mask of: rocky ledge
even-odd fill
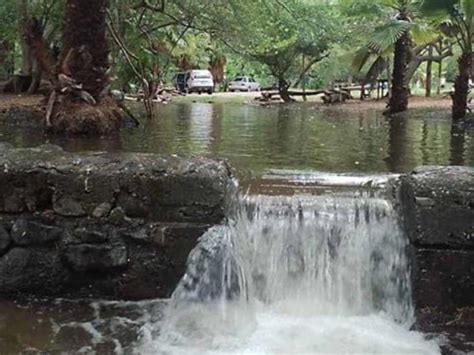
[[[109,154],[105,153],[73,154],[62,151],[59,147],[46,145],[33,149],[15,149],[5,144],[0,144],[0,296],[7,297],[20,293],[49,296],[94,297],[129,299],[142,299],[169,296],[183,273],[187,257],[201,235],[210,227],[223,222],[228,204],[234,197],[235,189],[230,170],[226,162],[201,158],[189,159],[132,153]]]

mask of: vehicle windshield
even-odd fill
[[[234,80],[235,82],[244,81],[245,78],[243,77],[236,77]]]

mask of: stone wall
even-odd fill
[[[183,273],[187,256],[199,238],[209,227],[223,222],[228,204],[234,196],[235,190],[229,166],[224,162],[200,158],[192,159],[128,153],[113,154],[99,153],[75,154],[65,152],[55,146],[44,146],[33,149],[15,149],[0,143],[0,293],[3,297],[19,293],[50,296],[101,297],[128,299],[142,299],[169,296]]]
[[[415,253],[414,286],[414,298],[419,327],[424,331],[452,333],[463,338],[458,340],[462,346],[471,342],[471,350],[474,343],[474,169],[467,167],[420,167],[411,174],[402,177],[401,199],[404,211],[404,220]]]

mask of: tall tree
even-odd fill
[[[384,22],[375,28],[369,37],[368,44],[358,51],[354,61],[354,66],[360,71],[370,57],[375,55],[376,59],[368,71],[367,78],[371,81],[388,67],[389,59],[393,53],[393,68],[391,78],[391,92],[387,113],[391,114],[405,111],[408,107],[409,95],[409,84],[415,72],[423,61],[435,60],[434,56],[427,53],[430,43],[437,39],[438,35],[419,14],[420,2],[415,0],[380,0],[371,3],[371,7],[367,7],[366,1],[360,0],[367,10],[379,12],[384,17]],[[446,51],[443,55],[447,56],[450,52]]]
[[[406,111],[408,107],[409,89],[405,78],[409,61],[409,57],[411,44],[411,37],[408,27],[401,32],[395,43],[391,93],[389,103],[389,110],[390,114]],[[410,17],[410,1],[396,1],[394,5],[398,13],[396,19],[396,20],[402,23],[407,23],[411,22]]]
[[[454,88],[452,114],[454,122],[465,118],[467,112],[467,108],[469,91],[469,80],[471,76],[472,64],[472,57],[474,34],[474,0],[425,0],[422,7],[425,13],[429,14],[440,24],[441,28],[446,35],[454,38],[461,49],[461,54],[458,60],[458,74],[455,81]]]

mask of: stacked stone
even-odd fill
[[[426,332],[442,332],[455,334],[455,337],[450,337],[451,343],[456,343],[456,337],[461,337],[459,349],[473,350],[474,336],[474,169],[469,167],[420,167],[412,173],[402,178],[405,192],[403,199],[405,222],[414,251],[414,296],[419,328]],[[465,348],[466,344],[471,344],[471,348]],[[447,353],[455,350],[446,349]]]
[[[33,149],[15,149],[3,143],[0,147],[0,293],[4,296],[20,293],[50,296],[101,297],[140,299],[169,296],[185,270],[186,258],[200,236],[210,227],[223,222],[228,204],[235,192],[230,171],[226,163],[202,158],[190,159],[131,153],[112,154],[100,153],[78,154],[67,153],[55,146],[43,146]]]

